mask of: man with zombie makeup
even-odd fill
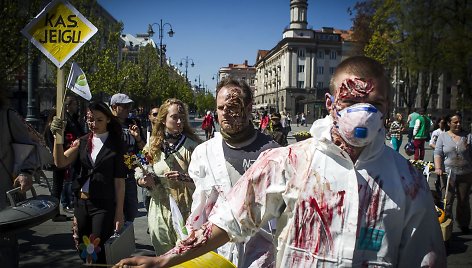
[[[191,231],[199,229],[207,220],[213,206],[218,201],[225,202],[225,196],[249,167],[255,162],[260,153],[266,149],[278,147],[271,137],[256,130],[251,121],[251,116],[253,97],[250,87],[243,81],[227,78],[218,84],[216,94],[217,113],[221,131],[216,133],[215,137],[200,145],[193,152],[188,172],[195,183],[196,188],[193,197],[191,213],[187,221],[187,228]],[[275,248],[272,242],[273,238],[269,228],[265,228],[245,243],[229,243],[219,248],[217,252],[224,256],[239,267],[247,267],[254,263],[258,267],[275,262]]]
[[[278,217],[277,227],[278,249],[276,267],[285,267],[446,267],[446,259],[444,246],[430,191],[424,176],[397,152],[385,145],[385,130],[383,124],[383,115],[388,115],[388,105],[391,97],[389,83],[382,65],[374,60],[361,55],[344,60],[337,68],[330,82],[331,94],[326,94],[326,106],[329,116],[314,122],[312,138],[284,147],[264,152],[225,197],[228,202],[219,202],[215,205],[207,223],[192,236],[164,255],[154,258],[137,257],[121,261],[120,264],[135,265],[151,265],[145,267],[168,267],[200,255],[228,241],[243,241],[249,235],[253,235],[271,218]]]

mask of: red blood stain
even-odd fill
[[[318,202],[314,197],[310,197],[306,200],[301,200],[295,214],[294,225],[294,246],[296,247],[303,248],[316,254],[320,252],[323,246],[325,253],[331,250],[333,246],[333,240],[330,228],[333,218],[333,210],[339,206],[342,206],[344,199],[344,192],[338,192],[335,197],[333,192],[329,201],[333,201],[333,198],[338,198],[338,200],[330,203],[323,201],[325,192],[321,198],[322,202]]]
[[[362,98],[367,96],[374,88],[374,86],[372,80],[367,80],[360,78],[355,78],[353,79],[348,79],[344,80],[339,89],[339,97],[342,98]]]
[[[413,199],[415,199],[419,191],[419,190],[424,189],[424,185],[425,185],[424,181],[425,179],[423,175],[419,173],[419,171],[408,161],[407,160],[408,167],[412,180],[406,180],[406,178],[402,176],[401,178],[402,180],[404,190],[406,195],[408,195]]]
[[[344,203],[344,201],[345,191],[340,191],[339,193],[338,191],[339,200],[337,206],[337,211],[338,215],[341,215],[342,214],[342,210]]]
[[[194,237],[189,237],[186,239],[180,242],[178,245],[167,252],[163,255],[178,255],[183,253],[191,249],[195,248],[200,247],[205,244],[211,236],[212,234],[212,230],[213,224],[209,222],[207,222],[196,232],[196,236]]]
[[[379,202],[382,189],[379,185],[374,191],[373,196],[372,194],[371,202],[370,202],[367,214],[367,222],[370,223],[375,223],[378,217],[378,214]]]

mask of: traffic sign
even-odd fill
[[[73,56],[78,50],[84,44],[97,32],[97,28],[66,0],[54,0],[45,7],[21,32],[60,69],[72,55]]]

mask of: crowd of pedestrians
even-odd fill
[[[137,191],[143,190],[148,217],[148,232],[157,257],[134,257],[122,260],[119,265],[147,267],[171,266],[214,250],[238,267],[308,267],[321,265],[332,266],[424,266],[445,267],[445,251],[429,187],[421,174],[398,153],[402,145],[403,133],[408,130],[408,142],[415,144],[415,160],[424,159],[424,144],[427,140],[434,150],[435,172],[439,177],[453,173],[455,186],[450,188],[450,205],[457,196],[458,207],[455,214],[464,233],[469,232],[470,218],[469,194],[472,183],[471,136],[461,128],[461,115],[441,119],[432,133],[431,120],[423,110],[409,114],[406,123],[399,112],[390,125],[383,126],[388,110],[389,83],[383,65],[367,57],[351,57],[341,63],[335,71],[326,100],[327,116],[314,122],[311,131],[312,139],[289,145],[287,139],[292,119],[290,113],[264,111],[255,127],[252,114],[253,94],[246,82],[228,77],[217,83],[215,113],[208,111],[204,117],[201,128],[205,131],[205,141],[201,140],[190,125],[187,106],[180,100],[170,98],[147,112],[148,126],[130,114],[135,102],[127,95],[120,93],[113,95],[108,103],[97,101],[88,103],[85,118],[88,133],[84,133],[78,117],[78,99],[69,95],[64,102],[64,119],[52,113],[44,134],[53,150],[54,160],[53,196],[63,199],[63,209],[72,217],[73,237],[80,257],[87,263],[106,264],[104,244],[109,237],[136,218],[138,209]],[[12,138],[1,136],[0,154],[9,156],[1,172],[16,179],[10,184],[0,183],[2,192],[16,184],[27,190],[31,183],[30,172],[38,166],[24,166],[14,175],[9,169],[13,152],[2,149]],[[15,237],[0,236],[0,261],[17,246]],[[295,113],[296,126],[308,126],[305,113]],[[88,242],[100,248],[95,255],[83,253]],[[1,120],[17,121],[15,115],[4,119],[7,110],[0,104]],[[386,130],[390,132],[393,150],[385,145]],[[184,220],[179,228],[176,222],[175,208]],[[59,221],[70,220],[67,216],[58,214],[52,220]],[[438,179],[437,186],[442,192],[445,183]],[[447,214],[452,217],[452,209],[448,207]],[[14,123],[15,128],[22,128],[21,124]],[[215,123],[220,126],[217,133]]]
[[[169,267],[196,257],[211,250],[216,250],[239,267],[267,267],[360,266],[378,265],[401,267],[413,266],[446,267],[445,250],[431,194],[424,177],[399,154],[385,145],[385,131],[383,118],[388,110],[389,83],[383,68],[378,62],[366,57],[352,57],[342,62],[335,72],[325,101],[329,116],[315,122],[311,130],[313,138],[287,146],[275,143],[266,150],[277,129],[283,129],[281,113],[263,114],[260,120],[259,131],[255,131],[249,119],[251,96],[239,84],[225,80],[217,86],[217,110],[221,131],[213,138],[196,147],[190,161],[189,174],[195,184],[191,213],[187,220],[189,237],[179,242],[168,252],[156,257],[139,256],[122,260],[119,265],[146,267]],[[304,114],[296,114],[297,124],[306,125]]]

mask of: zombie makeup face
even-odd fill
[[[383,126],[383,113],[387,108],[387,95],[386,90],[378,86],[375,80],[371,79],[365,79],[350,75],[345,74],[337,77],[334,84],[338,86],[334,96],[327,97],[327,106],[334,120],[333,137],[333,141],[342,148],[357,147],[364,147],[373,141]]]
[[[237,87],[228,86],[230,87],[223,87],[219,92],[216,100],[217,104],[217,108],[218,120],[221,127],[226,133],[230,134],[234,134],[239,132],[243,130],[247,126],[249,121],[248,118],[249,113],[248,108],[244,106],[244,102],[241,89]]]
[[[385,86],[380,85],[376,79],[368,79],[360,78],[354,75],[348,74],[339,74],[335,79],[334,83],[337,88],[333,96],[327,99],[327,108],[331,113],[335,109],[339,111],[356,103],[368,103],[376,107],[382,114],[386,114],[388,105],[387,90]]]

